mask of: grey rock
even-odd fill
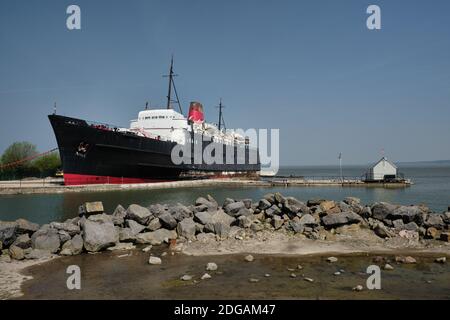
[[[390,232],[387,229],[382,223],[378,223],[373,230],[376,235],[382,238],[387,238],[391,236]]]
[[[269,193],[263,196],[265,197],[262,197],[270,203],[273,204],[275,203],[275,197],[273,193]]]
[[[270,206],[272,207],[266,209],[265,212],[266,216],[269,217],[273,217],[275,215],[280,215],[281,213],[281,211],[279,207],[275,205]]]
[[[108,251],[119,251],[132,250],[136,248],[136,247],[133,243],[127,242],[123,242],[125,243],[116,243],[116,245],[107,248]]]
[[[71,256],[73,255],[77,255],[81,253],[83,249],[83,239],[81,235],[77,234],[72,239],[65,242],[62,247],[61,250],[60,254],[63,255]]]
[[[0,221],[0,241],[3,245],[3,247],[8,247],[13,243],[16,238],[16,231],[18,227],[17,223],[15,222],[6,222]]]
[[[207,205],[203,204],[195,206],[194,205],[193,210],[194,214],[198,212],[207,212],[209,208]]]
[[[32,242],[32,248],[40,250],[49,251],[52,253],[56,253],[60,248],[60,238],[57,229],[40,229],[33,234],[31,238]]]
[[[193,219],[194,218],[188,218],[178,223],[177,230],[178,235],[181,236],[185,237],[187,239],[193,239],[195,238],[196,230],[196,225]]]
[[[405,223],[402,229],[405,230],[414,231],[418,231],[419,227],[418,226],[415,222],[410,222],[406,224]]]
[[[191,210],[187,207],[181,204],[177,204],[177,205],[169,207],[168,211],[177,222],[183,221],[182,220],[190,217],[193,215],[193,211]]]
[[[417,206],[399,206],[388,216],[391,220],[400,219],[402,219],[404,223],[415,222],[420,225],[424,224],[423,223],[423,218],[421,209]]]
[[[258,207],[260,210],[264,210],[272,206],[272,205],[269,201],[265,199],[261,199],[259,202]]]
[[[297,214],[298,213],[310,213],[310,210],[306,204],[293,197],[287,197],[286,196],[285,201],[283,208],[289,213]]]
[[[79,215],[82,216],[87,216],[95,214],[100,214],[104,212],[104,208],[102,202],[98,201],[96,202],[87,202],[80,206],[79,209]]]
[[[352,206],[344,202],[340,202],[339,201],[338,206],[342,212],[351,211],[353,211]]]
[[[112,220],[115,226],[116,225],[121,226],[123,225],[125,221],[125,217],[127,216],[127,212],[125,208],[121,205],[119,204],[114,211],[112,215]]]
[[[353,212],[340,212],[342,213],[329,214],[325,216],[322,217],[322,222],[325,226],[329,228],[331,227],[335,227],[348,224],[358,223],[362,221],[361,217],[355,213]]]
[[[196,234],[204,232],[205,228],[206,227],[202,224],[195,222],[196,231],[195,232]]]
[[[209,224],[207,223],[212,223],[212,215],[208,212],[199,212],[194,215],[194,220],[204,225]]]
[[[83,231],[84,246],[86,250],[92,252],[96,252],[107,248],[115,245],[115,243],[119,241],[119,234],[112,221],[107,222],[86,220],[82,227]]]
[[[27,220],[23,219],[18,219],[17,221],[16,219],[17,226],[17,230],[15,231],[19,234],[22,234],[26,233],[30,235],[35,232],[39,229],[39,224],[33,223]]]
[[[119,234],[119,241],[124,242],[130,241],[134,241],[136,240],[136,236],[137,234],[133,232],[131,228],[120,228],[118,232]]]
[[[296,233],[302,233],[304,230],[304,225],[299,223],[299,221],[291,220],[288,223],[288,228]]]
[[[344,200],[345,203],[349,205],[358,204],[362,203],[360,202],[362,201],[358,198],[354,197],[346,197]]]
[[[372,209],[369,207],[362,207],[360,213],[359,211],[359,215],[365,219],[369,219],[372,215]]]
[[[165,205],[157,204],[153,204],[148,207],[148,209],[153,216],[158,217],[162,214],[166,212],[167,212],[168,207]]]
[[[277,192],[275,193],[274,194],[274,198],[276,202],[277,203],[281,204],[285,204],[286,200],[286,199],[281,193]]]
[[[450,212],[446,212],[441,215],[441,216],[443,220],[444,223],[448,225],[450,225]]]
[[[80,227],[77,225],[70,223],[51,222],[50,225],[51,227],[55,229],[64,231],[68,233],[71,237],[75,235],[80,233],[81,231]]]
[[[159,245],[163,243],[163,242],[167,242],[171,239],[175,239],[177,238],[177,234],[175,230],[168,230],[163,228],[152,232],[148,232],[139,234],[136,237],[136,242],[140,244],[144,244]]]
[[[244,200],[240,200],[244,203],[246,209],[251,209],[252,207],[252,199],[242,199]]]
[[[392,224],[394,228],[398,230],[402,230],[404,226],[404,223],[402,219],[398,219],[393,221],[392,220]]]
[[[160,221],[162,226],[167,229],[172,230],[176,228],[177,226],[177,221],[171,214],[167,212],[160,215],[159,218]]]
[[[25,254],[25,258],[28,259],[42,259],[51,257],[52,253],[51,252],[47,250],[37,249],[32,249],[32,250]]]
[[[135,204],[131,204],[128,208],[126,212],[126,218],[133,220],[143,225],[147,225],[151,218],[152,214],[149,209],[146,208]]]
[[[214,225],[214,233],[222,239],[224,239],[228,237],[230,233],[231,228],[230,225],[227,224],[223,222],[215,222]]]
[[[380,203],[375,203],[371,208],[372,213],[372,217],[378,220],[383,220],[389,217],[393,214],[394,211],[398,206],[390,204],[391,203],[382,202],[378,202]]]
[[[251,225],[252,221],[248,216],[244,216],[244,215],[237,218],[239,227],[244,228],[249,228]]]
[[[284,223],[284,219],[279,216],[274,216],[272,220],[271,219],[271,223],[275,230],[276,230],[280,229],[283,225]]]
[[[234,202],[227,205],[224,209],[224,211],[228,214],[232,216],[236,216],[237,213],[243,208],[245,208],[245,204],[241,201],[237,201],[239,202]]]
[[[159,218],[153,218],[149,223],[147,227],[147,229],[151,231],[155,231],[161,228],[162,226],[160,221]]]
[[[305,214],[300,218],[299,223],[303,225],[308,226],[314,227],[319,225],[319,222],[310,214]]]
[[[71,239],[71,237],[68,232],[67,232],[63,230],[58,230],[58,234],[60,239],[60,243],[63,243]]]
[[[251,223],[250,228],[253,232],[258,232],[263,230],[264,228],[263,224],[258,220],[256,220]]]
[[[224,201],[223,205],[222,207],[224,208],[228,205],[234,202],[235,202],[235,200],[230,198],[226,198]]]
[[[16,246],[22,249],[26,249],[30,247],[31,247],[32,243],[31,244],[31,239],[28,234],[24,233],[26,234],[19,235],[16,239],[12,244],[11,246]]]
[[[321,203],[327,201],[323,199],[311,199],[307,201],[307,206],[309,207],[320,206]]]
[[[444,220],[443,219],[441,215],[435,214],[430,214],[427,218],[424,223],[424,225],[426,228],[433,227],[440,230],[444,228],[445,226]]]
[[[126,220],[126,225],[131,231],[131,232],[133,235],[134,236],[138,234],[143,231],[146,227],[147,226],[142,225],[137,222],[133,220]]]
[[[113,219],[111,215],[108,215],[103,213],[101,214],[90,215],[87,219],[87,220],[95,222],[108,223],[113,223]]]
[[[253,215],[253,211],[251,209],[247,209],[246,207],[242,208],[234,215],[236,217],[245,216],[249,217]]]
[[[25,257],[24,250],[21,248],[17,246],[13,245],[12,244],[9,248],[9,254],[12,259],[19,260],[23,260]]]

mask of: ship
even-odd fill
[[[108,184],[120,184],[143,183],[199,178],[238,177],[257,178],[261,169],[258,147],[252,146],[249,138],[233,130],[225,129],[222,110],[222,100],[219,105],[219,120],[217,124],[206,122],[203,106],[199,101],[190,102],[187,118],[183,113],[174,82],[173,59],[172,57],[168,76],[169,82],[167,100],[167,105],[163,108],[149,108],[147,103],[145,109],[139,112],[137,119],[132,120],[127,128],[59,115],[55,112],[48,116],[56,138],[60,155],[65,185]],[[174,110],[174,105],[178,105],[179,111]],[[172,100],[173,93],[177,100]],[[208,153],[210,157],[202,157]]]

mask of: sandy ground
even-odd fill
[[[366,253],[410,253],[441,253],[445,255],[450,255],[450,243],[438,241],[418,241],[397,237],[386,240],[379,238],[370,230],[364,229],[356,225],[338,229],[336,234],[325,232],[326,240],[311,240],[302,235],[295,235],[282,231],[273,232],[269,231],[262,231],[255,234],[241,229],[235,232],[226,240],[217,241],[213,234],[204,234],[196,241],[177,244],[179,250],[185,254],[197,256],[240,253],[295,255],[314,255],[337,254]]]
[[[21,286],[24,281],[32,279],[32,277],[23,275],[22,272],[25,269],[32,266],[42,264],[53,259],[58,256],[55,256],[50,258],[34,260],[25,260],[21,261],[13,260],[10,262],[0,262],[0,300],[15,298],[22,296],[23,294],[21,291]]]

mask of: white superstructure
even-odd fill
[[[185,144],[190,142],[192,132],[208,137],[213,141],[217,143],[222,143],[227,145],[240,144],[245,144],[245,138],[241,135],[231,130],[219,130],[216,125],[204,122],[194,122],[190,123],[186,117],[180,113],[172,109],[152,109],[140,111],[137,119],[131,121],[130,130],[141,136],[168,141],[172,141],[181,144]]]

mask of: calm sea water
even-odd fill
[[[259,199],[268,192],[280,192],[285,195],[294,196],[301,200],[317,198],[340,200],[348,196],[354,196],[362,199],[363,203],[372,203],[378,201],[383,201],[407,205],[424,203],[437,212],[446,211],[450,203],[450,164],[446,164],[406,165],[400,167],[400,171],[404,173],[406,177],[413,180],[414,185],[407,188],[394,189],[332,186],[326,187],[280,187],[272,188],[250,187],[227,187],[189,188],[162,190],[143,190],[100,192],[55,194],[13,195],[0,195],[0,220],[14,220],[18,218],[24,218],[41,224],[57,220],[63,220],[76,216],[80,204],[87,201],[103,201],[106,211],[112,212],[117,205],[121,204],[125,207],[133,203],[147,206],[153,203],[174,203],[191,204],[198,196],[210,194],[220,202],[227,197],[234,198],[251,198],[255,200]],[[279,174],[284,175],[299,175],[307,177],[339,176],[339,168],[330,166],[315,167],[287,167],[280,169]],[[361,166],[343,167],[343,175],[347,177],[359,177],[365,172],[366,168]]]

